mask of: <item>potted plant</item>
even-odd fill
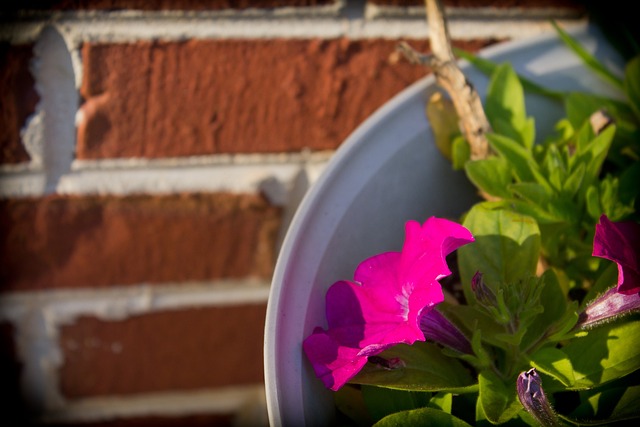
[[[610,237],[624,227],[617,220],[637,215],[629,194],[618,195],[638,171],[626,157],[632,149],[623,139],[635,137],[637,118],[623,123],[622,140],[612,137],[620,127],[604,118],[604,127],[590,134],[571,121],[592,112],[578,111],[595,99],[591,95],[571,100],[569,115],[553,96],[558,93],[589,93],[608,97],[602,102],[619,117],[616,107],[627,101],[624,90],[601,80],[554,32],[534,39],[494,46],[472,61],[493,73],[491,77],[465,63],[460,68],[481,94],[490,93],[484,101],[493,117],[488,157],[474,159],[463,134],[447,147],[424,115],[425,107],[439,88],[431,75],[402,92],[363,123],[340,148],[319,180],[307,194],[291,224],[274,273],[265,332],[265,363],[267,400],[271,425],[333,425],[338,421],[369,423],[447,422],[452,425],[475,423],[555,424],[614,415],[622,420],[637,415],[631,406],[612,404],[594,408],[593,401],[621,398],[633,402],[640,394],[634,374],[640,366],[640,354],[631,340],[640,332],[633,316],[600,328],[601,321],[637,310],[635,287],[628,298],[615,283],[617,270],[632,275],[638,259],[621,260]],[[458,260],[449,258],[430,282],[445,276],[459,264],[459,288],[445,288],[445,294],[460,290],[459,300],[429,300],[431,294],[422,294],[405,336],[394,325],[391,336],[379,342],[360,336],[361,347],[347,345],[335,332],[338,315],[368,316],[360,292],[371,278],[365,271],[409,270],[398,267],[413,249],[409,241],[424,231],[427,240],[433,239],[428,218],[446,221],[444,227],[457,244],[441,244],[440,258],[459,247]],[[596,27],[585,27],[564,37],[580,46],[591,46],[596,59],[624,66],[624,62]],[[411,314],[411,294],[401,291],[377,299],[406,300],[401,308]],[[629,170],[623,184],[605,174],[605,167]],[[553,403],[573,411],[565,421],[549,411]],[[605,260],[589,256],[594,233]],[[600,234],[588,227],[595,214],[608,213],[600,222]],[[575,399],[576,390],[586,390],[583,401],[566,403],[560,399]],[[460,338],[458,346],[445,338],[448,327]],[[461,170],[455,170],[438,148],[442,146]],[[550,146],[532,135],[556,136]],[[523,96],[522,81],[539,91]],[[597,343],[598,351],[586,358],[581,353]],[[569,161],[574,169],[567,175],[558,174]],[[569,211],[579,221],[558,221]],[[341,314],[340,302],[350,301],[346,314]],[[349,357],[326,353],[355,350]],[[609,357],[607,350],[621,355],[619,359]],[[628,334],[616,343],[614,335]],[[578,225],[567,232],[565,223]],[[573,196],[577,204],[564,201]]]

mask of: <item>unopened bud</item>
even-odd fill
[[[497,301],[494,293],[485,283],[483,279],[483,274],[479,271],[477,271],[472,278],[471,283],[471,288],[475,295],[477,300],[481,303],[491,306],[495,306]]]
[[[533,416],[540,425],[544,427],[559,426],[561,425],[558,417],[552,408],[542,388],[542,382],[535,368],[533,368],[525,372],[523,372],[518,376],[517,383],[517,393],[520,401],[529,414]]]
[[[461,353],[469,354],[473,353],[470,342],[464,334],[442,314],[436,310],[432,309],[425,314],[423,314],[420,320],[420,327],[426,339],[443,345]]]
[[[638,293],[628,295],[618,292],[616,287],[614,286],[590,303],[580,315],[576,327],[580,329],[587,329],[619,318],[625,315],[640,312],[640,294]]]

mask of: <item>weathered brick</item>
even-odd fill
[[[271,39],[267,40],[193,40],[185,42],[147,41],[129,44],[104,44],[88,43],[83,46],[84,75],[82,87],[84,119],[79,123],[77,157],[84,159],[134,157],[152,158],[223,153],[257,153],[298,151],[304,148],[315,150],[334,149],[369,115],[391,97],[427,73],[424,68],[401,61],[389,60],[398,42],[393,40],[352,40],[346,39],[312,40]],[[493,41],[484,40],[456,43],[458,47],[476,50]],[[412,41],[416,49],[427,50],[427,41]]]
[[[45,427],[232,427],[238,424],[234,424],[234,414],[198,414],[196,415],[156,416],[117,418],[110,420],[65,422],[47,422]]]
[[[198,308],[154,313],[136,316],[119,321],[105,321],[89,317],[79,318],[74,324],[62,327],[60,331],[60,345],[64,353],[64,364],[59,371],[61,392],[71,398],[177,390],[184,390],[255,384],[263,383],[263,362],[262,358],[265,304],[252,305]]]
[[[0,42],[0,164],[14,164],[29,161],[29,156],[21,142],[20,132],[29,116],[34,113],[39,98],[34,86],[34,80],[29,70],[29,63],[33,56],[33,45],[11,45],[7,43]]]
[[[544,7],[553,8],[567,7],[579,9],[583,9],[585,3],[578,0],[442,0],[442,4],[446,7],[465,7],[472,8],[476,7],[509,8],[540,8]],[[424,6],[424,0],[367,0],[369,3],[381,6]]]
[[[280,221],[280,211],[258,196],[225,194],[183,194],[181,195],[112,197],[104,196],[51,196],[43,198],[8,200],[0,201],[0,254],[3,264],[0,274],[0,291],[82,287],[98,287],[116,284],[155,283],[254,276],[269,279],[275,260],[275,240]]]
[[[156,0],[152,1],[146,0],[31,0],[23,3],[19,7],[25,9],[81,10],[122,10],[126,9],[145,10],[212,10],[235,9],[314,6],[332,4],[336,0]]]

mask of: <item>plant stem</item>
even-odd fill
[[[456,59],[453,54],[443,6],[440,0],[425,0],[431,47],[434,57],[431,62],[438,84],[448,92],[455,106],[463,132],[470,146],[471,160],[485,159],[490,153],[486,133],[490,131],[490,126],[477,91],[467,79],[457,65]]]

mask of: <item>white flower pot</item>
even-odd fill
[[[404,222],[410,219],[422,221],[430,216],[458,218],[478,198],[463,173],[453,171],[451,166],[436,149],[429,124],[425,117],[425,103],[436,89],[434,77],[428,76],[400,93],[370,117],[342,144],[320,178],[304,198],[289,228],[276,265],[267,312],[265,336],[265,378],[269,419],[272,426],[288,425],[293,426],[331,425],[335,412],[332,395],[316,377],[302,350],[301,343],[317,325],[325,327],[325,291],[338,279],[351,279],[356,266],[365,258],[381,252],[400,249],[404,236]],[[551,89],[611,93],[611,89],[583,66],[581,61],[552,32],[536,38],[497,45],[485,50],[482,55],[498,62],[509,61],[520,74]],[[535,117],[537,135],[548,133],[563,113],[561,105],[544,98],[527,94],[527,113]],[[585,27],[569,32],[589,50],[609,64],[620,64],[621,60],[596,28]],[[486,93],[488,78],[471,67],[463,65],[463,70],[482,96]]]

